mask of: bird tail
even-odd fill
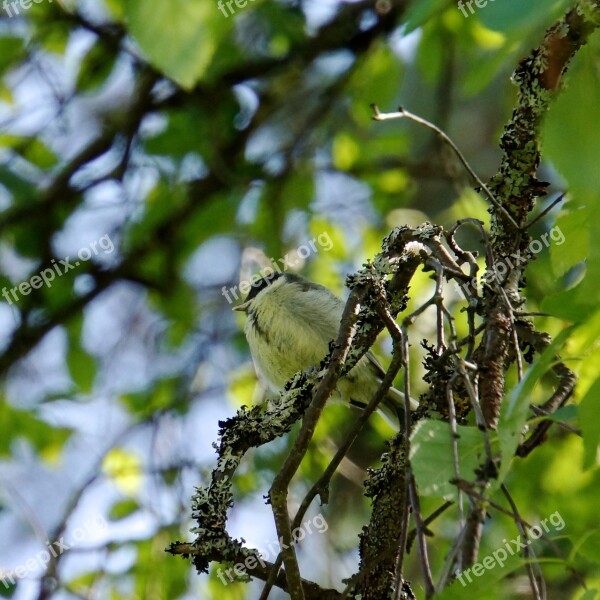
[[[379,409],[394,427],[397,423],[401,429],[404,423],[405,395],[394,387],[391,387],[388,394],[379,407]],[[366,408],[366,404],[360,401],[350,399],[350,404],[362,409]],[[411,411],[416,411],[419,405],[417,401],[410,397],[409,407]]]
[[[381,409],[388,418],[393,422],[399,421],[398,422],[401,428],[404,422],[405,400],[405,394],[393,387],[391,387],[386,397],[381,404]],[[409,407],[411,411],[415,411],[419,405],[417,401],[410,397],[409,402]]]

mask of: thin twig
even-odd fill
[[[471,177],[484,192],[493,205],[503,213],[503,214],[516,230],[520,229],[518,225],[510,213],[498,201],[486,185],[469,165],[464,156],[448,135],[435,125],[424,119],[407,111],[403,107],[399,107],[398,112],[392,113],[381,113],[376,104],[371,104],[374,114],[373,119],[379,121],[394,119],[406,118],[420,124],[425,126],[433,131],[438,135],[451,147]]]
[[[292,529],[299,527],[311,503],[317,495],[321,495],[328,486],[331,479],[339,466],[372,414],[387,394],[396,376],[402,365],[402,352],[394,352],[389,368],[376,393],[365,408],[361,411],[333,458],[321,476],[305,496],[293,520]],[[267,581],[258,600],[267,600],[283,560],[281,551],[274,564]]]
[[[546,587],[544,578],[538,563],[527,561],[525,566],[527,571],[531,586],[532,593],[534,594],[535,600],[546,600]],[[509,503],[513,512],[517,517],[514,522],[525,540],[528,536],[524,526],[516,505],[505,484],[501,484],[501,490]],[[525,544],[523,551],[525,557],[531,559],[535,559],[535,555],[530,545]],[[534,573],[534,568],[539,578],[539,587],[536,578],[536,573]]]
[[[537,216],[525,225],[524,229],[526,230],[532,227],[536,223],[549,213],[557,204],[563,200],[566,194],[566,193],[562,192],[554,201],[551,202],[549,206],[545,209]]]

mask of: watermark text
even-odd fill
[[[114,249],[114,245],[108,234],[106,234],[97,240],[91,243],[89,247],[84,247],[79,250],[77,256],[80,259],[72,263],[69,256],[57,262],[54,258],[50,261],[51,267],[45,268],[38,274],[10,289],[3,287],[1,294],[7,302],[11,305],[19,300],[19,294],[26,296],[30,294],[32,290],[39,289],[44,285],[51,287],[52,283],[55,279],[76,268],[83,262],[90,260],[93,256],[97,256],[101,251],[106,254],[111,253]]]
[[[477,577],[482,576],[486,570],[490,570],[497,566],[502,567],[510,556],[521,553],[530,545],[532,541],[539,539],[544,533],[548,533],[551,529],[550,524],[555,531],[560,531],[566,526],[561,514],[557,511],[547,518],[543,519],[539,525],[528,528],[527,538],[523,540],[520,535],[511,541],[503,540],[504,545],[495,550],[492,554],[485,557],[479,562],[474,563],[471,567],[457,574],[458,579],[464,587],[473,581],[471,574]]]
[[[263,278],[268,279],[272,278],[276,273],[281,274],[282,272],[295,267],[313,253],[317,253],[320,247],[326,252],[333,248],[333,242],[327,232],[323,232],[309,241],[277,260],[271,258],[271,266],[264,267],[260,272],[253,275],[250,280],[242,280],[238,286],[233,286],[229,288],[223,285],[222,294],[231,305],[234,301],[241,299],[238,293],[239,291],[243,297],[247,295],[253,287],[257,286]],[[233,299],[229,296],[232,295]]]
[[[289,548],[280,538],[278,542],[273,541],[268,543],[265,552],[259,552],[247,556],[244,562],[240,562],[231,567],[224,570],[220,568],[217,571],[217,576],[224,585],[234,582],[237,579],[244,577],[248,572],[257,567],[259,563],[264,568],[268,568],[264,560],[276,559],[280,551]],[[293,541],[297,543],[301,541],[308,535],[315,533],[323,533],[328,530],[328,525],[321,512],[310,520],[305,521],[291,532]]]

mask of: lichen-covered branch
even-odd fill
[[[319,597],[314,584],[303,579],[296,558],[292,530],[318,493],[323,497],[333,473],[365,421],[366,416],[353,428],[329,467],[305,499],[293,520],[288,513],[288,489],[309,447],[320,415],[339,378],[348,372],[369,349],[380,332],[387,327],[394,340],[394,360],[383,385],[368,407],[373,411],[399,367],[399,347],[404,362],[407,397],[409,393],[408,352],[408,327],[430,307],[435,307],[437,343],[424,342],[427,391],[421,398],[421,406],[415,415],[408,415],[404,430],[391,441],[381,467],[370,472],[365,492],[372,501],[372,514],[360,537],[360,564],[344,595],[369,600],[411,599],[415,597],[402,571],[411,509],[416,523],[419,555],[428,598],[436,591],[429,569],[424,520],[420,513],[418,490],[408,460],[411,423],[427,417],[451,421],[454,426],[474,409],[485,440],[486,464],[482,466],[477,484],[482,498],[472,502],[446,570],[449,574],[454,560],[464,568],[476,560],[486,506],[485,491],[497,473],[487,431],[497,427],[500,408],[504,399],[507,372],[516,362],[521,377],[524,360],[531,361],[534,353],[542,353],[549,339],[520,315],[522,275],[529,260],[527,223],[537,197],[544,193],[545,184],[536,179],[540,156],[537,137],[541,119],[558,90],[562,76],[571,59],[600,20],[600,0],[581,2],[547,32],[541,45],[521,62],[513,78],[519,87],[518,103],[500,141],[503,154],[500,170],[485,190],[491,202],[492,226],[489,234],[480,222],[465,218],[446,231],[428,223],[416,228],[403,227],[393,230],[383,242],[382,252],[346,281],[352,291],[332,351],[317,368],[296,375],[282,394],[280,404],[270,410],[242,408],[235,417],[221,424],[218,461],[207,488],[199,488],[193,499],[196,538],[192,544],[173,543],[171,553],[191,556],[198,571],[206,571],[211,561],[242,562],[259,554],[227,534],[227,512],[233,504],[232,481],[244,453],[290,431],[294,423],[302,418],[303,425],[284,464],[274,481],[269,495],[283,552],[275,563],[246,569],[246,574],[268,580],[261,598],[267,598],[272,583],[284,588],[294,600]],[[437,283],[433,296],[398,325],[396,319],[406,307],[410,282],[421,264]],[[475,254],[461,249],[454,237],[458,228],[468,223],[479,228],[485,248],[487,269],[480,294],[476,279],[478,270]],[[458,340],[453,316],[444,303],[444,282],[458,284],[466,302],[467,335]],[[566,402],[574,389],[574,375],[560,362],[553,368],[560,381],[545,408],[551,412]],[[524,456],[541,443],[550,423],[540,424],[517,451]],[[321,598],[341,598],[340,592],[321,590]],[[501,278],[496,268],[501,262],[511,266]],[[476,328],[476,317],[483,324]]]
[[[519,226],[518,231],[507,221],[503,212],[492,207],[492,248],[496,262],[505,262],[517,253],[520,259],[509,263],[514,267],[501,285],[502,294],[494,287],[488,287],[484,295],[483,314],[486,324],[483,339],[477,351],[477,360],[484,375],[481,379],[481,402],[487,425],[494,429],[497,425],[501,402],[504,395],[504,372],[513,359],[510,352],[515,324],[513,311],[524,302],[519,293],[523,272],[530,259],[528,251],[529,238],[525,229],[529,215],[534,207],[536,198],[545,193],[546,183],[537,180],[537,170],[540,162],[539,129],[542,119],[559,90],[561,79],[571,60],[600,22],[600,1],[582,0],[557,23],[547,31],[541,44],[520,62],[513,79],[519,89],[517,104],[502,136],[500,144],[503,155],[498,173],[490,181],[489,186],[504,209],[510,213]],[[494,268],[488,263],[488,271]]]
[[[576,53],[586,42],[589,36],[600,23],[600,2],[596,0],[581,0],[546,32],[543,42],[521,61],[513,76],[513,81],[518,87],[518,99],[511,118],[505,127],[500,144],[503,155],[498,173],[491,180],[489,186],[501,204],[515,219],[520,227],[524,226],[537,198],[545,193],[546,183],[538,180],[536,175],[540,160],[540,150],[538,137],[540,124],[551,103],[558,94],[562,77]],[[513,228],[505,225],[505,218],[501,213],[492,209],[496,238],[496,251],[499,255],[504,251],[514,251],[515,232]],[[525,235],[520,242],[525,243]]]
[[[491,249],[493,256],[487,263],[488,273],[494,273],[494,261],[512,265],[506,278],[497,285],[485,287],[481,313],[485,324],[482,340],[474,354],[481,376],[479,380],[481,405],[487,427],[496,429],[505,390],[506,369],[519,357],[519,334],[514,313],[524,302],[520,295],[523,273],[531,256],[528,252],[529,239],[526,229],[527,221],[538,197],[544,194],[547,183],[537,180],[537,170],[540,162],[539,129],[543,117],[559,90],[561,79],[571,60],[600,22],[600,1],[583,0],[567,13],[560,21],[547,31],[541,44],[522,60],[513,77],[519,89],[517,104],[502,136],[500,145],[503,155],[499,170],[488,185],[503,207],[501,211],[492,206],[492,230]],[[464,548],[474,549],[463,555],[469,565],[475,558],[482,527],[475,527],[464,541]],[[563,374],[565,393],[559,395],[566,400],[574,384],[571,372]],[[474,524],[483,520],[483,508],[475,507],[471,519]],[[504,216],[507,210],[518,225],[518,229]],[[533,447],[541,438],[531,437],[527,447]],[[522,446],[518,452],[527,452],[526,447]],[[538,428],[538,437],[546,431]],[[519,261],[510,261],[517,254]]]
[[[396,556],[403,523],[402,517],[408,504],[407,481],[408,443],[404,433],[397,435],[391,442],[389,452],[382,457],[383,465],[378,469],[372,470],[366,484],[365,495],[373,500],[372,516],[368,525],[364,527],[360,537],[360,559],[359,572],[354,592],[365,600],[382,600],[392,597]]]

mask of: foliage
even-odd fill
[[[221,420],[264,418],[264,410],[242,411],[260,399],[239,316],[230,311],[242,280],[272,260],[295,260],[294,269],[344,295],[344,278],[382,253],[382,241],[395,229],[436,222],[447,233],[459,219],[482,220],[487,242],[478,227],[462,226],[454,233],[458,246],[476,253],[480,291],[488,250],[516,241],[504,217],[477,188],[448,146],[428,129],[406,119],[374,122],[371,102],[385,113],[401,105],[448,132],[475,171],[508,206],[513,206],[497,170],[511,149],[498,143],[518,101],[509,77],[568,10],[593,24],[599,3],[546,0],[533,3],[499,0],[466,12],[447,0],[331,2],[268,0],[223,3],[146,0],[68,0],[28,3],[23,0],[0,7],[0,416],[0,521],[4,544],[0,556],[0,596],[19,599],[114,598],[259,598],[263,582],[231,583],[224,571],[233,564],[210,562],[209,574],[197,574],[191,562],[164,553],[175,540],[194,543],[191,497],[210,484]],[[427,596],[418,543],[427,542],[433,582],[451,581],[447,562],[466,511],[478,503],[485,517],[478,555],[482,561],[522,533],[514,512],[532,526],[557,514],[562,518],[531,546],[550,598],[592,599],[600,586],[598,517],[600,420],[598,400],[600,236],[598,103],[600,99],[600,37],[590,24],[556,93],[534,95],[542,163],[537,169],[535,144],[518,156],[534,162],[517,184],[530,227],[524,245],[538,240],[518,289],[527,303],[515,310],[553,341],[522,328],[522,373],[514,364],[507,372],[498,426],[488,440],[501,462],[485,474],[486,488],[473,488],[486,444],[465,393],[455,392],[459,441],[441,404],[424,414],[412,434],[410,458],[415,477],[424,525],[411,519],[402,574],[418,599]],[[302,576],[320,586],[314,597],[333,597],[360,564],[359,538],[404,452],[390,424],[374,413],[366,422],[304,521],[321,514],[329,527],[295,545]],[[279,535],[264,499],[301,432],[298,405],[285,428],[276,420],[271,441],[241,456],[232,482],[228,532],[244,548],[259,548],[273,564]],[[334,458],[361,413],[328,402],[288,490],[289,507],[297,507]],[[529,585],[526,557],[515,555],[503,567],[487,568],[465,588],[456,580],[439,597],[520,598]],[[407,370],[412,394],[427,401],[435,389],[436,309],[431,305],[412,328]],[[480,315],[466,303],[458,285],[445,283],[443,299],[460,340],[485,323],[495,294],[483,291]],[[414,312],[440,290],[421,266],[405,288],[407,305],[398,319]],[[578,376],[573,398],[551,416],[534,411],[560,387],[562,363]],[[402,354],[393,332],[367,341],[383,364]],[[545,424],[553,424],[528,455],[522,452],[524,439]],[[71,548],[46,559],[34,558],[61,539]],[[304,258],[298,250],[312,239],[316,249]]]

